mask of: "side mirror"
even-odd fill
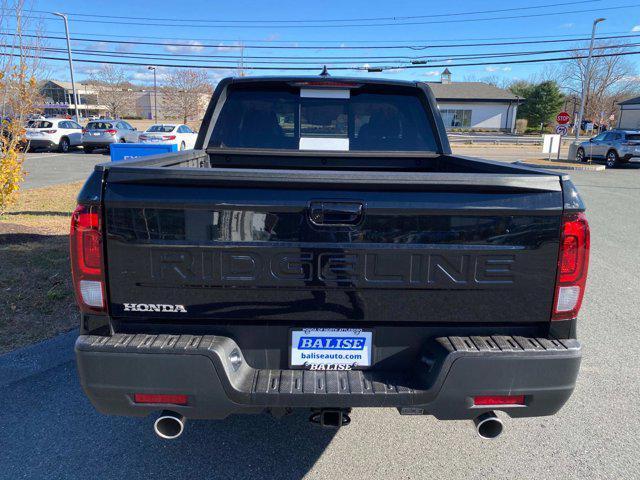
[[[589,141],[590,143],[593,142],[593,138],[590,138]]]
[[[133,131],[137,131],[137,128],[135,127],[133,127]]]

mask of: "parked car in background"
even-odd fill
[[[197,138],[197,133],[185,124],[157,124],[151,126],[143,133],[139,137],[140,143],[149,143],[176,144],[179,150],[193,149]]]
[[[604,160],[607,168],[614,168],[624,163],[633,162],[640,162],[640,131],[618,130],[609,130],[601,133],[585,142],[581,143],[576,152],[576,160],[584,162],[589,159],[598,160]]]
[[[101,120],[89,122],[82,132],[82,145],[86,153],[91,153],[94,149],[107,148],[114,143],[138,143],[139,132],[128,123],[122,120]]]
[[[66,152],[75,146],[80,146],[82,142],[82,128],[76,121],[59,118],[49,118],[42,120],[32,120],[27,123],[26,130],[26,139],[29,143],[29,149],[56,149],[61,152]]]

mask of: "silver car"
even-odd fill
[[[584,162],[589,159],[598,160],[604,160],[607,168],[614,168],[624,163],[635,162],[640,162],[640,131],[618,130],[611,130],[602,133],[580,144],[576,153],[576,160]]]
[[[82,145],[86,153],[91,153],[94,149],[103,148],[108,148],[111,144],[118,143],[137,143],[139,134],[136,128],[122,120],[106,120],[90,121],[82,131]]]

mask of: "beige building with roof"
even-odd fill
[[[435,96],[446,128],[450,130],[464,130],[513,132],[515,128],[515,123],[518,105],[524,100],[507,90],[482,82],[452,82],[450,69],[446,69],[441,73],[441,82],[427,82]]]
[[[152,88],[136,87],[128,91],[131,98],[129,110],[120,115],[124,118],[131,118],[135,117],[149,120],[153,119],[156,109],[155,101],[157,97],[157,107],[158,121],[175,118],[167,110],[166,105],[172,100],[160,89],[155,96]],[[43,102],[38,106],[46,116],[54,117],[59,116],[75,116],[75,106],[71,82],[50,80],[43,83],[40,88],[40,92]],[[100,103],[100,94],[92,85],[82,82],[75,82],[79,100],[78,109],[81,117],[96,116],[110,116],[109,106]],[[199,94],[201,108],[189,118],[197,120],[201,118],[210,99],[210,94]]]

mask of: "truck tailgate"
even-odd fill
[[[549,322],[553,299],[562,208],[562,191],[558,176],[436,174],[371,172],[367,173],[288,171],[280,177],[278,171],[168,170],[166,175],[152,175],[142,169],[134,175],[114,170],[108,176],[104,193],[109,310],[113,317],[129,321],[178,320],[185,323],[258,321],[321,322],[349,326],[390,322],[467,323],[528,323]]]

